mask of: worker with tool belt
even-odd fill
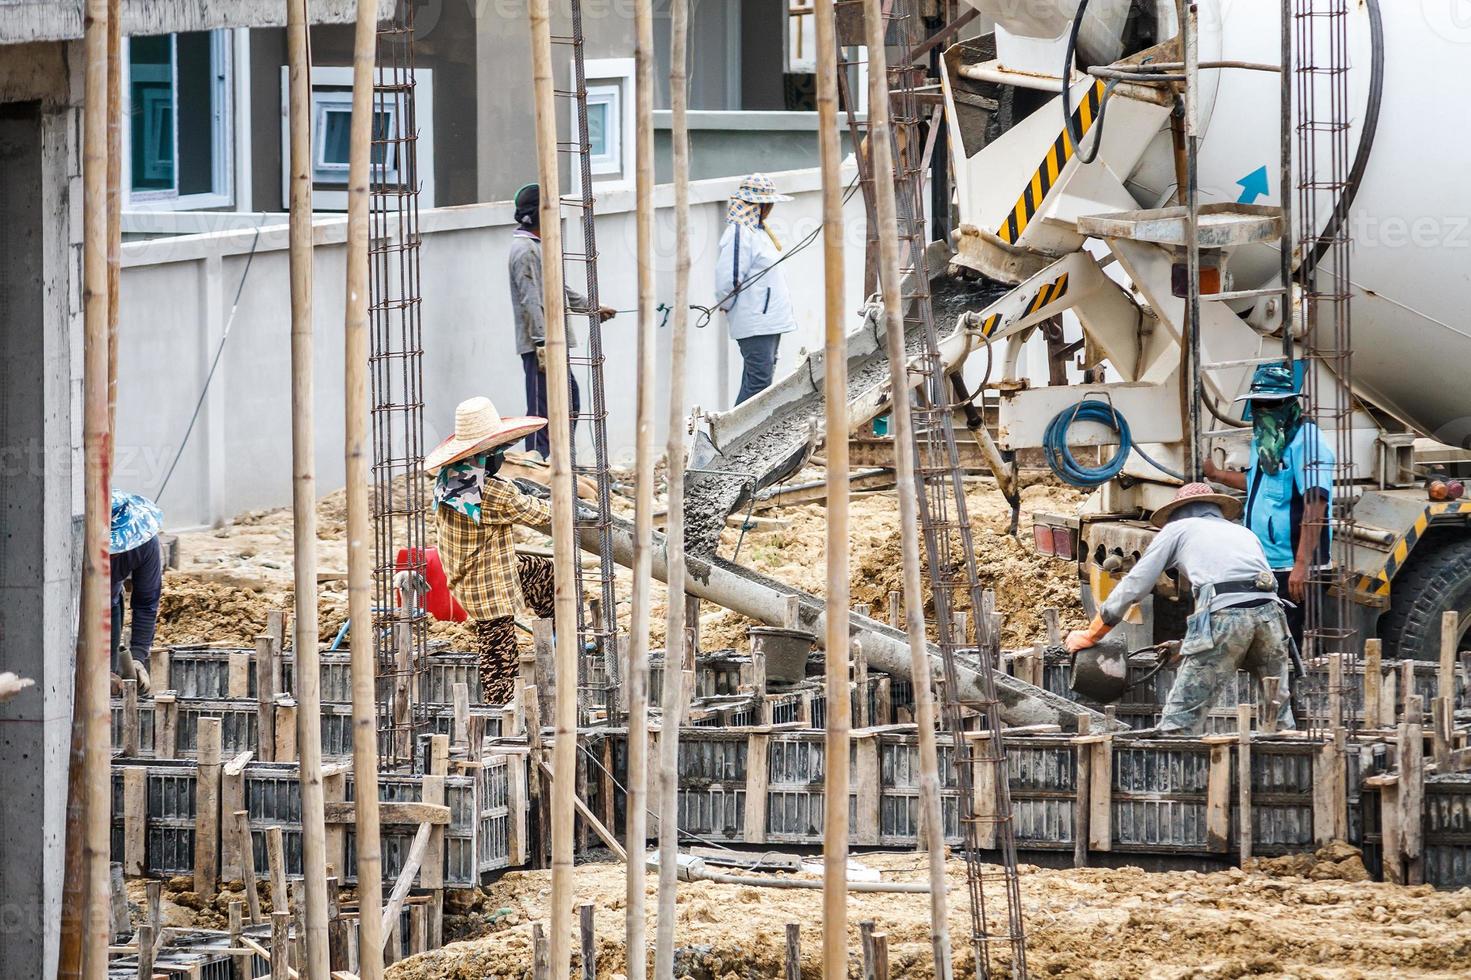
[[[1310,587],[1310,571],[1329,562],[1331,500],[1335,457],[1316,424],[1304,417],[1300,386],[1290,363],[1258,365],[1248,393],[1237,400],[1248,400],[1253,432],[1250,466],[1244,471],[1223,469],[1208,459],[1203,468],[1206,479],[1246,492],[1246,525],[1257,535],[1280,589],[1294,604],[1286,612],[1290,633],[1301,650],[1306,597]]]
[[[548,528],[552,517],[547,503],[497,476],[506,446],[547,425],[545,417],[502,418],[488,398],[478,397],[463,401],[456,409],[454,434],[425,456],[425,470],[435,478],[433,504],[438,552],[446,572],[448,588],[471,618],[472,648],[478,656],[485,704],[506,704],[512,696],[520,664],[514,622],[524,600],[539,618],[553,615],[553,569],[549,560],[515,553],[513,525]]]
[[[540,235],[540,187],[529,183],[518,190],[514,200],[514,216],[518,225],[512,236],[508,259],[516,348],[522,360],[528,416],[545,418],[547,414],[547,394],[542,245]],[[575,314],[591,314],[588,298],[564,282],[568,310]],[[546,431],[538,429],[527,436],[525,448],[529,452],[538,452],[545,460],[550,454]],[[573,429],[580,410],[580,392],[576,381],[569,371],[570,399]],[[611,320],[617,311],[601,305],[596,313],[601,321]],[[577,347],[576,338],[569,327],[566,340],[569,348]]]
[[[716,308],[725,311],[729,336],[738,343],[743,360],[743,374],[736,405],[771,386],[782,335],[797,328],[788,288],[779,265],[784,258],[781,246],[766,221],[775,202],[791,200],[790,196],[778,193],[771,177],[758,173],[743,178],[734,196],[728,202],[726,216],[727,226],[719,242],[716,264]]]
[[[1132,605],[1152,591],[1160,575],[1169,569],[1178,569],[1193,587],[1194,607],[1180,651],[1182,661],[1155,735],[1197,735],[1203,733],[1205,716],[1222,687],[1233,678],[1238,669],[1247,669],[1258,679],[1277,677],[1283,697],[1277,723],[1281,730],[1295,727],[1288,697],[1289,665],[1288,632],[1274,577],[1256,537],[1246,528],[1233,522],[1242,509],[1239,499],[1216,492],[1204,482],[1182,486],[1172,501],[1157,509],[1151,519],[1160,530],[1133,568],[1113,590],[1088,628],[1069,633],[1066,648],[1074,654],[1097,643],[1122,619]]]

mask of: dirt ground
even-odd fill
[[[291,511],[286,508],[242,514],[220,529],[189,532],[179,536],[179,569],[167,573],[158,626],[157,643],[216,643],[248,646],[263,629],[269,608],[293,609]],[[1041,634],[1043,606],[1058,606],[1065,625],[1082,617],[1072,565],[1033,554],[1030,539],[1031,514],[1037,510],[1070,513],[1079,506],[1084,496],[1067,488],[1040,484],[1025,488],[1018,539],[1006,535],[1010,512],[990,481],[976,480],[968,484],[967,498],[983,584],[996,591],[998,610],[1005,616],[1004,643],[1010,647],[1030,643]],[[727,527],[719,552],[790,585],[821,596],[824,592],[826,508],[820,503],[764,511],[762,525],[745,533]],[[853,601],[871,604],[875,617],[888,617],[889,590],[902,589],[897,498],[893,491],[855,495],[850,516]],[[344,493],[339,490],[323,498],[318,507],[319,589],[319,637],[324,643],[333,639],[347,617]],[[702,645],[705,649],[744,648],[750,621],[706,602],[701,615]],[[664,643],[665,588],[655,582],[650,599],[652,646]],[[631,606],[631,576],[619,568],[619,617],[626,627]],[[466,632],[460,624],[433,623],[430,634],[458,646]],[[517,539],[526,546],[548,548],[550,539],[537,532],[520,528]],[[615,509],[631,516],[631,500],[617,496]],[[820,478],[821,470],[806,470],[793,480]],[[427,527],[432,545],[433,523]]]
[[[1471,974],[1471,890],[1438,894],[1428,886],[1404,887],[1370,882],[1354,849],[1338,844],[1319,854],[1264,862],[1245,871],[1148,873],[1137,868],[1057,870],[1023,866],[1020,880],[1029,970],[1033,976],[1092,978],[1225,978],[1249,976],[1295,978],[1450,977]],[[781,977],[787,922],[802,926],[802,977],[817,980],[820,970],[821,892],[682,881],[678,889],[677,976],[726,980]],[[530,975],[530,922],[545,919],[549,894],[548,872],[511,872],[487,890],[465,916],[472,928],[487,934],[397,964],[388,971],[388,980],[519,980]],[[928,936],[929,901],[925,895],[852,894],[848,902],[852,977],[858,977],[858,923],[871,919],[888,936],[891,976],[921,980],[934,976]],[[580,865],[576,873],[577,902],[596,902],[597,976],[602,979],[623,976],[624,876],[621,864]],[[963,863],[950,862],[949,922],[958,975],[974,975]],[[923,860],[910,854],[858,855],[862,864],[883,870],[885,881],[924,880]],[[654,936],[656,877],[649,875],[648,937]],[[1011,975],[996,954],[997,975]]]

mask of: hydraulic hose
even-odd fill
[[[1117,80],[1109,80],[1100,101],[1095,126],[1097,131],[1091,152],[1085,155],[1080,144],[1086,134],[1075,131],[1071,101],[1071,79],[1075,60],[1076,46],[1083,18],[1088,4],[1088,0],[1079,0],[1068,37],[1063,68],[1061,74],[1061,101],[1065,132],[1073,147],[1079,164],[1086,165],[1094,162],[1101,146],[1106,110]]]
[[[1058,477],[1070,485],[1086,489],[1093,489],[1117,477],[1133,452],[1149,464],[1167,475],[1185,483],[1184,475],[1165,467],[1134,445],[1128,422],[1110,403],[1096,399],[1086,399],[1054,415],[1044,432],[1043,449],[1049,466]],[[1079,462],[1068,447],[1067,435],[1074,422],[1092,422],[1104,425],[1114,430],[1118,437],[1118,450],[1106,463],[1089,467]]]

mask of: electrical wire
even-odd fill
[[[153,499],[158,502],[166,489],[191,435],[219,364],[225,346],[237,315],[241,296],[252,267],[260,239],[261,229],[265,221],[263,216],[261,223],[256,226],[253,240],[219,343],[213,357],[210,368],[177,451],[161,484]]]
[[[1126,419],[1110,403],[1096,399],[1085,399],[1055,415],[1044,430],[1043,449],[1050,468],[1064,482],[1080,488],[1092,489],[1110,481],[1119,475],[1132,452],[1160,471],[1182,482],[1187,482],[1185,476],[1161,464],[1135,445]],[[1107,463],[1089,467],[1080,463],[1072,453],[1067,442],[1068,431],[1075,422],[1092,422],[1111,427],[1118,435],[1118,450]]]

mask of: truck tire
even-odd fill
[[[1438,660],[1440,655],[1440,636],[1442,613],[1455,610],[1461,616],[1463,635],[1471,623],[1471,538],[1459,536],[1427,542],[1414,552],[1411,561],[1393,579],[1390,608],[1380,620],[1379,633],[1384,642],[1385,655],[1401,659]]]

